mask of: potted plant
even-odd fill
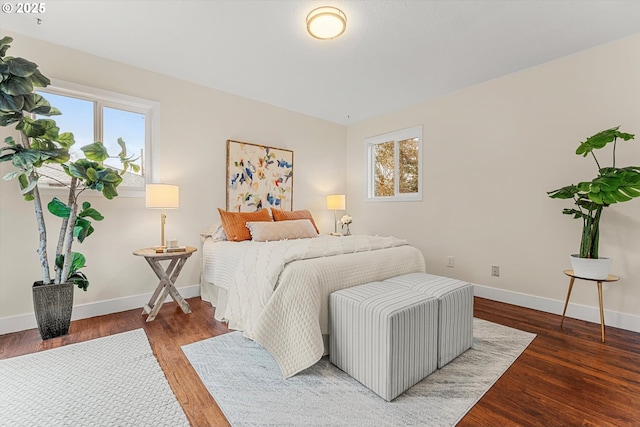
[[[82,242],[94,231],[91,220],[100,221],[104,217],[87,202],[80,203],[79,196],[87,190],[98,190],[106,199],[112,199],[118,195],[116,190],[128,168],[138,172],[139,166],[132,163],[138,159],[127,157],[126,144],[119,138],[121,151],[117,156],[124,166],[121,171],[104,166],[103,162],[110,157],[102,142],[97,142],[81,147],[83,157],[71,162],[69,150],[75,142],[73,134],[69,132],[61,133],[54,120],[47,117],[61,114],[59,110],[51,106],[47,100],[34,90],[38,87],[45,88],[51,82],[38,69],[36,64],[25,59],[6,56],[12,40],[11,36],[0,39],[0,127],[14,126],[19,133],[19,142],[11,136],[6,137],[0,151],[0,162],[11,162],[15,169],[4,176],[5,180],[17,179],[24,199],[33,202],[39,239],[38,254],[42,273],[41,280],[33,284],[34,309],[40,333],[43,339],[66,334],[70,323],[74,285],[86,291],[89,284],[87,277],[79,270],[85,266],[86,260],[82,254],[71,250],[75,240]],[[46,209],[55,216],[61,218],[61,222],[55,254],[53,275],[51,273],[47,246],[48,238],[43,205],[37,183],[41,177],[49,177],[68,189],[66,202],[54,198],[46,205]],[[63,182],[50,173],[52,165],[56,165],[67,174],[70,180]]]
[[[611,260],[607,258],[600,258],[598,253],[601,216],[604,208],[612,204],[625,202],[640,196],[640,166],[617,167],[616,162],[616,150],[618,140],[628,141],[634,139],[634,134],[619,132],[619,126],[602,131],[588,138],[577,147],[576,154],[585,157],[591,155],[598,168],[598,175],[590,181],[569,185],[547,193],[551,198],[564,199],[573,199],[576,208],[564,208],[563,213],[582,220],[583,224],[579,254],[571,254],[572,266],[575,274],[579,277],[595,279],[606,279],[611,265]],[[602,149],[612,143],[612,163],[610,167],[603,167],[593,151]]]

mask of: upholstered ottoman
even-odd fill
[[[335,292],[330,295],[330,361],[344,371],[389,402],[437,369],[437,322],[438,300],[424,293],[391,283],[373,282]]]
[[[410,273],[385,280],[384,282],[402,285],[430,296],[437,298],[439,302],[438,315],[438,368],[442,367],[454,359],[472,346],[473,340],[473,286],[466,282],[450,278],[423,273]]]

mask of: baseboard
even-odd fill
[[[150,299],[153,293],[149,293],[86,304],[76,305],[73,308],[72,320],[76,320],[120,312],[143,307]],[[24,330],[36,328],[37,326],[34,314],[29,313],[16,316],[0,318],[0,335]],[[200,285],[193,285],[184,287],[178,288],[180,294],[185,298],[190,298],[200,296]],[[170,296],[164,301],[171,301]]]
[[[475,296],[537,310],[559,315],[561,315],[564,307],[564,301],[545,298],[501,289],[488,287],[480,285],[474,285],[474,292]],[[605,325],[635,332],[640,332],[640,316],[608,310],[605,309]],[[599,308],[595,307],[576,304],[569,302],[566,315],[565,316],[600,324],[600,319]]]
[[[474,292],[475,296],[560,315],[564,305],[564,301],[550,299],[511,291],[479,285],[474,285]],[[72,320],[87,318],[139,308],[148,302],[152,294],[144,294],[80,305],[74,306]],[[612,311],[605,309],[605,325],[636,332],[640,332],[640,316]],[[30,329],[37,327],[34,313],[27,314],[10,317],[0,318],[0,335]],[[569,302],[566,316],[596,323],[600,322],[598,308],[576,304]],[[185,299],[200,296],[200,285],[194,285],[180,288],[180,293]]]

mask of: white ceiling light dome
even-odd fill
[[[308,14],[306,19],[308,32],[313,37],[321,40],[325,40],[337,38],[345,32],[346,28],[346,15],[340,9],[329,6],[323,6],[313,10]]]

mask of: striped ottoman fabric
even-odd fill
[[[473,286],[466,282],[450,278],[423,273],[410,273],[385,280],[385,282],[407,287],[438,299],[439,303],[438,316],[438,368],[442,367],[454,359],[472,346],[473,340]]]
[[[389,402],[437,369],[437,318],[438,304],[437,299],[404,286],[381,282],[374,282],[333,292],[330,296],[330,361],[344,371]]]

